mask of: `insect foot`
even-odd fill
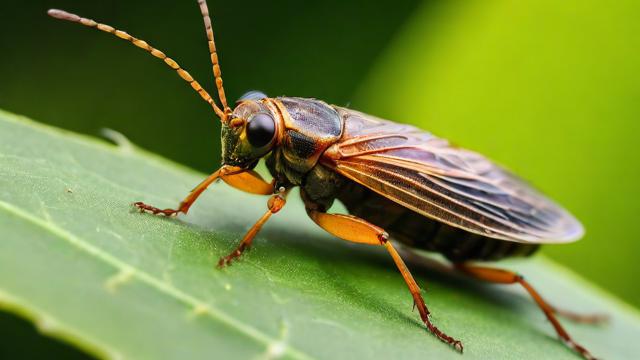
[[[575,351],[580,355],[586,360],[598,360],[598,358],[591,354],[587,349],[571,340],[572,339],[564,339],[560,338],[565,344],[567,346]]]
[[[246,243],[241,243],[238,247],[238,248],[228,255],[220,258],[218,262],[218,268],[223,268],[223,267],[231,265],[232,261],[240,257],[244,251],[249,249],[250,247],[245,244]]]
[[[142,202],[136,202],[132,205],[134,206],[142,212],[144,212],[156,215],[173,216],[177,216],[178,213],[182,211],[178,210],[170,209],[160,209],[146,204]]]
[[[434,325],[433,325],[430,320],[428,316],[424,322],[430,332],[434,335],[440,340],[454,347],[458,351],[462,354],[464,348],[462,342],[451,337],[446,334],[440,330]]]
[[[463,353],[463,345],[461,341],[456,340],[453,344],[454,348],[461,353]]]

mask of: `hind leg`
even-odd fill
[[[590,360],[596,359],[588,350],[574,341],[555,316],[558,310],[549,305],[531,285],[520,275],[511,271],[473,265],[463,264],[456,264],[457,269],[470,276],[487,282],[503,284],[520,284],[529,294],[537,304],[551,323],[561,340],[570,348],[579,354],[584,358]]]

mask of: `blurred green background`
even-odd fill
[[[635,277],[639,273],[640,233],[636,218],[640,212],[638,183],[640,162],[637,139],[640,108],[640,2],[631,0],[611,2],[595,1],[434,1],[400,0],[391,2],[351,1],[244,1],[210,1],[228,97],[233,100],[249,89],[259,89],[272,96],[284,95],[314,97],[394,120],[415,124],[465,147],[480,151],[525,177],[576,214],[586,224],[587,236],[576,244],[544,247],[545,253],[632,304],[640,306],[640,288]],[[203,85],[211,87],[210,68],[202,23],[195,1],[161,3],[150,1],[35,1],[1,0],[0,15],[0,107],[66,129],[98,136],[102,127],[118,130],[138,145],[207,173],[219,164],[219,125],[212,112],[177,76],[157,60],[126,43],[105,34],[48,18],[44,11],[55,6],[119,27],[163,50],[191,72]]]

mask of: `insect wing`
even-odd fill
[[[344,176],[422,215],[471,232],[494,238],[525,243],[559,243],[577,240],[583,235],[582,225],[564,209],[539,193],[524,181],[477,153],[452,146],[445,140],[411,126],[398,124],[347,109],[337,108],[346,121],[342,140],[328,149],[323,156],[322,162]]]

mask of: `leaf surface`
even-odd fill
[[[117,146],[43,125],[0,111],[0,307],[31,319],[42,332],[62,339],[100,357],[133,359],[288,358],[417,358],[462,359],[458,354],[426,332],[421,324],[402,279],[383,249],[342,242],[323,233],[306,217],[301,201],[293,193],[287,206],[261,232],[252,250],[230,268],[216,270],[217,259],[230,251],[251,223],[266,209],[266,198],[241,193],[217,183],[201,197],[188,215],[174,220],[133,212],[130,203],[141,200],[163,207],[173,206],[205,176],[140,150],[125,142]],[[426,300],[438,327],[465,342],[464,360],[492,358],[571,359],[578,358],[555,339],[554,332],[537,308],[519,288],[480,284],[453,274],[438,273],[415,260],[408,262],[420,284],[426,289]],[[542,257],[503,264],[522,272],[555,304],[577,311],[600,311],[612,315],[612,322],[604,327],[565,323],[576,339],[602,358],[631,358],[639,352],[640,320],[635,311]]]

